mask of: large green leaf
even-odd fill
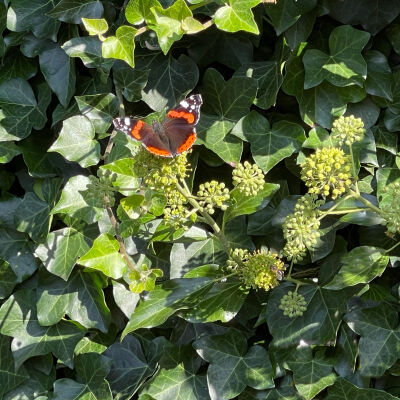
[[[40,69],[52,91],[56,94],[60,102],[64,107],[68,106],[69,102],[72,97],[75,90],[75,84],[76,80],[75,71],[75,64],[73,59],[68,56],[62,48],[57,45],[53,45],[52,47],[45,50],[40,53],[39,58]]]
[[[70,161],[77,161],[81,166],[86,167],[98,164],[100,157],[100,146],[98,142],[94,140],[95,132],[94,126],[89,119],[83,116],[74,116],[64,121],[63,126],[57,139],[50,148],[49,151],[57,152],[61,154]]]
[[[76,357],[76,369],[77,381],[66,378],[59,379],[54,382],[54,391],[53,400],[86,400],[93,399],[112,400],[113,398],[109,384],[105,379],[110,369],[110,360],[103,356],[95,353],[88,353],[86,354],[81,354]]]
[[[15,156],[19,155],[21,152],[14,142],[10,141],[11,142],[0,142],[0,162],[1,164],[5,164],[12,160]]]
[[[374,50],[370,50],[365,54],[365,58],[367,66],[366,90],[368,94],[381,97],[391,102],[393,97],[392,94],[392,72],[387,59],[383,54],[378,51]]]
[[[289,367],[293,372],[293,378],[299,394],[307,400],[313,399],[316,395],[327,387],[333,385],[337,377],[333,371],[333,360],[325,357],[320,353],[313,357],[311,349],[307,347],[292,352],[290,358],[287,362]]]
[[[167,107],[172,108],[189,92],[196,86],[198,80],[199,74],[198,68],[195,62],[189,57],[182,55],[177,59],[173,58],[170,53],[166,58],[160,53],[155,52],[154,54],[143,54],[136,58],[136,68],[142,70],[149,70],[148,82],[142,93],[142,98],[154,111],[160,111]]]
[[[80,219],[90,224],[98,220],[105,211],[104,209],[89,205],[85,198],[87,198],[87,186],[90,182],[88,177],[81,175],[77,175],[70,178],[63,190],[59,201],[52,210],[52,214],[59,213],[66,214],[72,217]]]
[[[137,31],[135,28],[128,26],[120,26],[116,32],[116,36],[111,36],[107,38],[102,44],[102,56],[105,58],[112,58],[119,59],[124,61],[133,68],[135,65],[134,55],[135,43],[135,35]]]
[[[368,283],[378,276],[381,276],[389,262],[389,256],[386,254],[384,249],[367,246],[360,246],[355,248],[340,259],[342,266],[331,282],[329,282],[324,288],[336,290],[351,286],[363,283]]]
[[[0,299],[3,299],[9,296],[12,292],[14,288],[17,284],[17,277],[15,273],[13,271],[8,263],[2,261],[1,263],[0,261]]]
[[[7,336],[0,335],[0,397],[3,398],[4,394],[16,387],[29,378],[26,369],[23,367],[19,368],[16,372],[14,362],[11,350],[11,338],[5,337]]]
[[[236,123],[232,131],[233,134],[239,137],[243,140],[250,142],[252,155],[258,166],[265,172],[267,172],[285,158],[289,157],[295,152],[299,151],[305,139],[304,129],[301,126],[291,122],[282,120],[276,123],[271,128],[267,119],[255,111],[252,111]]]
[[[400,355],[400,332],[398,328],[398,316],[396,311],[389,306],[383,303],[374,307],[357,309],[346,314],[344,318],[352,330],[361,336],[359,343],[359,348],[360,364],[361,368],[360,373],[365,376],[379,376],[383,374],[385,370],[391,367]]]
[[[108,357],[113,361],[109,372],[107,376],[107,380],[110,384],[114,399],[121,400],[125,400],[130,399],[140,386],[143,381],[153,373],[153,368],[147,362],[140,343],[138,339],[133,336],[127,335],[122,342],[118,341],[112,344],[103,354]]]
[[[361,388],[357,386],[345,379],[341,377],[339,377],[334,385],[328,389],[327,399],[332,400],[371,400],[369,399],[378,400],[397,400],[398,396],[394,396],[382,390],[375,389],[371,388]]]
[[[351,84],[362,86],[367,73],[367,66],[365,61],[361,54],[362,50],[369,40],[370,35],[366,32],[355,29],[350,26],[339,26],[333,30],[329,38],[329,47],[330,51],[329,55],[319,50],[314,49],[310,50],[306,50],[303,59],[305,70],[305,75],[304,88],[307,89],[314,87],[326,80],[336,86],[347,86]]]
[[[72,368],[73,364],[73,352],[75,347],[78,342],[84,335],[84,331],[72,322],[68,321],[62,321],[55,325],[48,327],[42,327],[38,322],[35,305],[32,301],[32,292],[28,289],[15,292],[0,308],[0,319],[2,322],[0,329],[1,334],[13,337],[12,346],[13,355],[17,369],[28,359],[35,356],[46,354],[51,352],[58,358],[67,365]]]
[[[101,18],[103,11],[103,7],[102,3],[98,0],[61,0],[51,11],[46,14],[50,16],[64,22],[70,23],[77,24],[81,23],[81,17],[90,18]]]
[[[119,253],[119,244],[117,240],[105,233],[96,238],[88,252],[79,258],[78,263],[87,267],[101,271],[107,276],[116,279],[121,278],[126,267],[126,263],[121,253]]]
[[[279,68],[279,64],[274,61],[267,61],[265,62],[257,62],[246,64],[237,70],[234,75],[240,77],[250,77],[256,80],[258,87],[256,99],[254,100],[254,104],[263,109],[268,109],[276,103],[277,95],[283,80],[282,74]]]
[[[3,62],[2,68],[0,72],[0,82],[10,79],[15,78],[29,79],[36,75],[37,71],[37,66],[35,62],[25,57],[19,52],[15,52],[13,53],[8,53]]]
[[[239,332],[233,329],[222,335],[207,336],[196,341],[193,344],[199,355],[205,360],[210,363],[207,373],[207,378],[211,399],[229,399],[233,398],[242,392],[247,385],[256,389],[262,389],[273,387],[274,372],[268,354],[264,348],[260,346],[252,346],[247,352],[247,345],[244,336]]]
[[[85,272],[79,269],[69,277],[67,282],[53,275],[46,273],[41,273],[40,278],[38,291],[37,314],[39,323],[43,326],[49,326],[58,323],[67,314],[71,320],[77,321],[86,328],[96,328],[103,332],[107,332],[110,321],[110,312],[105,302],[103,288],[107,286],[106,280],[99,274]]]
[[[301,286],[297,292],[304,296],[307,303],[307,309],[301,317],[290,318],[283,315],[283,311],[279,309],[281,297],[294,288],[285,284],[281,284],[272,292],[267,305],[267,322],[271,333],[273,337],[273,345],[277,347],[288,347],[292,345],[297,345],[301,342],[324,345],[328,343],[335,344],[337,332],[341,321],[341,317],[346,310],[347,300],[351,297],[351,293],[345,290],[339,291],[332,291],[311,285]]]
[[[141,100],[141,92],[144,88],[146,86],[149,74],[150,71],[143,71],[139,70],[126,66],[119,66],[113,68],[113,77],[116,83],[119,87],[123,89],[124,96],[128,101],[132,102]]]
[[[251,8],[255,7],[261,0],[229,0],[229,5],[227,4],[216,11],[214,18],[215,24],[220,29],[229,32],[236,32],[242,30],[256,34],[260,32],[254,18]]]
[[[35,251],[35,255],[39,257],[48,271],[55,275],[56,275],[65,280],[68,279],[78,258],[89,250],[91,242],[90,238],[86,237],[83,232],[81,232],[73,228],[68,227],[50,233],[47,237],[45,243],[39,245]]]
[[[125,15],[128,22],[134,25],[140,24],[144,21],[149,22],[154,22],[154,15],[151,10],[154,7],[160,6],[159,0],[129,0],[125,10]]]
[[[142,300],[132,315],[122,334],[122,337],[135,330],[141,328],[148,328],[160,325],[168,319],[173,314],[178,310],[188,308],[198,301],[212,286],[214,282],[211,278],[197,278],[193,279],[175,279],[167,281],[162,285],[157,285],[155,289],[149,293],[146,299]]]
[[[42,128],[47,119],[45,113],[39,108],[32,89],[28,82],[20,78],[14,78],[0,83],[0,106],[2,109],[4,118],[0,119],[0,141],[20,140],[26,137],[30,134],[32,127],[38,130]]]

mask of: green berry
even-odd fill
[[[243,164],[239,163],[232,173],[233,181],[234,186],[242,193],[246,196],[255,196],[264,186],[265,181],[263,171],[255,164],[251,164],[246,161]]]
[[[362,139],[365,133],[364,124],[361,118],[356,118],[352,115],[346,117],[342,116],[335,120],[332,127],[331,134],[334,139],[338,139],[340,145],[345,144],[349,146],[353,143]]]

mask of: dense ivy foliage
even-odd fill
[[[400,3],[392,0],[128,0],[0,0],[0,353],[0,399],[203,400],[312,400],[392,400],[400,398],[399,262],[400,257],[400,159],[398,134],[400,127]],[[113,117],[137,116],[148,122],[163,119],[166,112],[192,93],[201,93],[203,101],[195,145],[190,151],[173,158],[152,156],[143,146],[112,127]]]

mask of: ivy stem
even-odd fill
[[[219,226],[211,216],[207,212],[203,211],[199,203],[193,198],[189,189],[185,181],[182,179],[182,187],[178,182],[176,186],[178,190],[187,200],[192,206],[196,210],[200,213],[206,222],[213,230],[215,235],[218,239],[222,246],[228,255],[230,252],[230,247],[229,243]]]
[[[356,169],[354,161],[354,157],[353,153],[352,144],[349,145],[349,150],[351,159],[352,169],[353,178],[355,179],[355,187],[357,195],[360,195],[360,193],[358,185],[358,180],[357,182],[358,177],[356,173]]]
[[[287,277],[288,278],[292,277],[291,276],[292,269],[294,264],[294,260],[292,258],[291,263],[289,269],[289,271]]]
[[[361,211],[365,211],[365,208],[351,208],[347,209],[334,211],[328,211],[330,212],[323,215],[325,215],[329,214],[330,215],[338,215],[342,214],[353,213]],[[319,219],[321,219],[320,217]]]
[[[342,203],[350,198],[354,197],[352,196],[354,195],[348,195],[346,196],[340,200],[329,209],[326,211],[321,213],[324,213],[317,219],[320,220],[326,216],[327,215],[331,214],[333,210],[334,210]]]
[[[389,253],[395,249],[396,247],[400,245],[400,242],[397,243],[393,246],[385,251],[385,253]]]
[[[287,277],[283,279],[283,280],[291,282],[296,284],[297,286],[297,287],[308,284],[297,279],[289,277]]]
[[[363,197],[362,197],[360,193],[357,193],[351,190],[350,191],[354,197],[355,198],[360,201],[369,208],[374,211],[379,215],[383,217],[384,217],[384,213],[379,208],[374,205],[369,201]]]
[[[119,250],[126,262],[128,266],[132,271],[135,270],[135,267],[131,261],[126,251],[125,244],[119,230],[119,225],[112,208],[110,202],[109,196],[106,194],[104,197],[106,208],[110,221],[114,229],[115,236],[119,244]],[[114,143],[113,140],[117,132],[115,129],[111,134],[105,151],[103,156],[104,164],[107,164],[107,159],[112,149]],[[119,115],[121,118],[125,117],[125,110],[123,101],[121,88],[118,86],[116,86],[116,91],[117,97],[119,101]]]

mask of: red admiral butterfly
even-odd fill
[[[195,94],[180,102],[179,106],[170,110],[162,122],[153,121],[152,125],[148,124],[141,120],[128,117],[122,118],[114,118],[113,123],[116,129],[121,131],[136,140],[141,142],[144,147],[150,152],[159,156],[166,157],[172,157],[178,155],[191,148],[196,139],[196,132],[195,127],[200,117],[200,108],[202,104],[202,98],[200,94]]]

